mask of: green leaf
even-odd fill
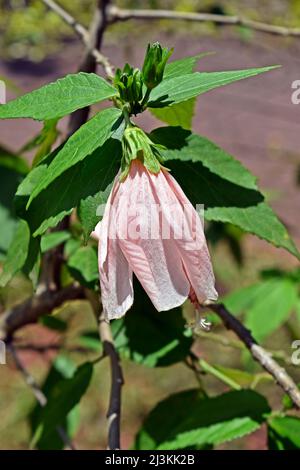
[[[74,278],[87,287],[92,288],[99,282],[98,265],[97,251],[95,247],[89,246],[81,247],[71,255],[67,263],[70,272]]]
[[[29,169],[28,163],[25,159],[14,154],[7,149],[1,146],[0,147],[0,164],[1,168],[6,168],[14,171],[20,174],[25,175],[28,173]]]
[[[203,371],[213,376],[230,387],[235,390],[241,390],[241,387],[239,383],[227,373],[226,369],[222,370],[222,368],[218,368],[217,366],[211,364],[204,360],[205,359],[200,358],[199,363]]]
[[[44,235],[41,239],[41,252],[44,253],[54,248],[68,240],[70,237],[71,239],[71,233],[67,231],[62,230],[62,231],[48,233]]]
[[[224,224],[220,222],[216,222],[212,221],[209,225],[206,230],[206,237],[213,247],[217,245],[221,242],[227,245],[230,252],[236,263],[240,266],[242,266],[244,259],[244,253],[242,247],[242,241],[245,235],[245,233],[238,227],[231,224]]]
[[[31,272],[38,257],[39,251],[39,239],[34,239],[31,237],[30,230],[26,221],[20,220],[19,224],[11,243],[3,266],[3,270],[0,276],[0,286],[2,287],[6,285],[18,271],[22,270],[27,276]]]
[[[15,233],[15,235],[9,248],[5,262],[3,266],[3,270],[0,277],[0,286],[2,287],[6,285],[18,271],[22,268],[25,263],[27,257],[29,241],[30,241],[30,231],[28,225],[26,221],[21,220]]]
[[[246,311],[246,325],[251,331],[253,335],[258,341],[262,341],[282,325],[287,319],[296,305],[298,297],[298,288],[297,284],[287,278],[278,278],[270,279],[250,287],[242,289],[225,300],[225,305],[234,313]]]
[[[164,145],[168,149],[160,151],[167,162],[166,166],[172,170],[174,175],[193,204],[203,204],[205,208],[204,216],[207,220],[233,224],[246,232],[252,233],[276,246],[285,248],[299,259],[300,255],[283,224],[278,219],[272,210],[264,201],[263,195],[258,191],[255,177],[239,162],[226,152],[205,138],[191,133],[178,127],[158,128],[149,135],[156,142]]]
[[[300,322],[300,299],[299,299],[296,305],[296,316],[298,320],[299,324]]]
[[[54,248],[69,239],[71,236],[70,232],[61,230],[63,231],[54,232],[46,234],[41,238],[41,252],[44,253]]]
[[[291,410],[295,407],[295,405],[293,401],[289,395],[288,394],[284,394],[281,401],[284,409],[284,411]],[[297,386],[300,391],[300,383],[298,383]]]
[[[73,208],[77,206],[81,201],[100,192],[103,192],[103,201],[108,194],[111,184],[116,175],[119,168],[121,157],[121,142],[115,138],[110,138],[101,146],[83,160],[70,168],[53,181],[46,189],[41,192],[37,198],[33,200],[28,210],[25,210],[29,197],[33,190],[42,178],[46,176],[47,170],[48,158],[41,164],[32,170],[18,189],[15,201],[19,215],[27,220],[34,235],[42,234],[49,228],[54,227],[67,215],[71,213]],[[101,219],[100,215],[96,221],[95,217],[95,225]],[[85,228],[86,232],[89,228]],[[80,214],[82,217],[82,210]]]
[[[191,129],[192,123],[196,101],[195,97],[190,99],[185,101],[168,107],[162,108],[155,108],[151,109],[151,113],[157,118],[162,121],[172,126],[180,126],[185,129]]]
[[[150,108],[151,113],[160,120],[172,126],[180,126],[185,129],[190,129],[192,124],[193,115],[196,102],[196,98],[190,98],[192,99],[164,108]],[[188,74],[193,72],[194,67],[199,59],[210,54],[211,53],[204,53],[167,63],[164,74],[164,79],[168,79]]]
[[[111,323],[116,346],[122,356],[135,362],[151,367],[159,367],[168,366],[177,362],[184,360],[188,354],[192,344],[193,340],[185,336],[185,322],[180,307],[166,312],[157,312],[148,297],[137,282],[134,288],[135,300],[133,306],[126,316],[119,320],[116,320]]]
[[[240,227],[243,231],[251,233],[269,242],[275,246],[280,248],[284,248],[299,259],[300,259],[300,255],[298,250],[285,227],[278,218],[271,208],[265,203],[261,202],[256,205],[242,208],[229,207],[225,208],[212,208],[207,211],[205,215],[207,220],[217,220],[225,223],[229,222]]]
[[[200,162],[206,168],[216,175],[230,182],[251,190],[257,190],[256,177],[249,172],[241,163],[232,156],[208,139],[204,137],[174,126],[158,128],[151,132],[150,136],[153,141],[163,145],[167,149],[161,151],[163,157],[167,162],[175,160],[186,162],[187,164],[194,163],[196,164]]]
[[[0,146],[0,224],[1,228],[0,235],[0,260],[5,259],[6,254],[18,225],[18,221],[15,214],[13,206],[13,201],[14,195],[18,186],[22,180],[24,175],[29,169],[24,161]]]
[[[283,417],[274,417],[268,421],[268,442],[270,450],[293,450],[300,449],[300,419],[296,417],[292,416],[287,416]]]
[[[48,398],[48,401],[45,407],[41,410],[38,422],[37,428],[39,427],[44,439],[47,439],[51,433],[55,430],[58,425],[62,425],[67,416],[70,412],[79,402],[89,386],[92,377],[93,369],[93,365],[89,362],[87,362],[77,368],[71,378],[64,378],[57,383],[53,392]]]
[[[225,376],[238,384],[242,387],[246,388],[250,388],[262,380],[269,381],[273,381],[272,377],[268,374],[260,373],[254,374],[243,370],[222,366],[218,364],[214,364],[215,369],[217,370]]]
[[[150,412],[136,438],[135,449],[160,450],[166,450],[189,448],[206,444],[212,444],[217,445],[230,440],[241,437],[258,429],[264,420],[264,415],[270,411],[267,401],[263,396],[253,391],[246,390],[234,391],[211,398],[203,398],[198,390],[191,390],[173,394],[161,402]]]
[[[20,97],[4,105],[0,106],[0,118],[31,118],[43,121],[62,117],[76,110],[104,100],[117,95],[117,90],[107,83],[104,79],[97,75],[92,73],[90,74],[81,72],[77,74],[71,74]]]
[[[261,282],[259,283],[244,287],[240,289],[235,290],[226,296],[223,300],[224,304],[230,311],[236,315],[240,314],[247,311],[251,306],[261,299],[265,297],[270,291],[270,282]]]
[[[56,429],[54,429],[49,432],[43,432],[43,427],[41,422],[43,409],[39,404],[36,404],[30,415],[30,420],[32,436],[32,443],[34,447],[40,450],[60,450],[64,448],[64,443],[60,437]],[[62,381],[67,378],[71,378],[76,370],[75,364],[66,356],[60,355],[55,359],[51,368],[42,387],[42,391],[48,400],[54,400],[61,386]],[[60,424],[65,430],[69,437],[72,437],[77,426],[78,420],[78,406],[75,406],[71,412],[67,416],[63,418]],[[73,422],[75,418],[76,423]]]
[[[173,105],[197,96],[216,88],[222,86],[269,71],[278,67],[279,66],[272,66],[270,67],[257,68],[220,72],[197,72],[176,77],[164,80],[155,88],[151,94],[151,100],[148,104],[148,107],[157,108]]]
[[[57,127],[58,119],[52,119],[44,122],[44,126],[41,132],[37,138],[35,142],[37,145],[38,149],[34,157],[32,165],[33,167],[37,165],[45,156],[49,154],[53,146],[56,141],[59,134]]]
[[[109,108],[97,114],[92,118],[70,137],[66,143],[51,162],[40,182],[34,190],[27,205],[27,208],[33,200],[57,178],[73,166],[94,152],[97,148],[101,146],[110,138],[111,138],[118,129],[122,120],[120,110],[113,108]]]
[[[71,257],[70,256],[82,246],[82,243],[80,239],[74,238],[72,237],[65,243],[64,248],[64,255],[67,259]]]
[[[58,119],[51,119],[43,123],[43,127],[41,131],[22,147],[20,151],[22,153],[31,151],[40,147],[39,153],[42,149],[45,157],[50,152],[51,148],[49,148],[55,141],[59,134],[57,127]],[[50,150],[46,151],[47,147]],[[36,166],[38,162],[33,166]]]
[[[193,72],[195,66],[200,59],[207,56],[212,54],[212,52],[203,52],[205,53],[200,53],[194,56],[185,57],[185,58],[166,63],[164,74],[164,80],[181,76],[188,74]]]
[[[103,211],[99,212],[99,208],[103,208],[108,198],[112,188],[113,184],[111,182],[105,189],[100,191],[94,195],[81,200],[78,209],[78,215],[82,224],[84,236],[84,242],[86,243],[91,233],[94,229],[99,221],[101,220],[103,215]]]
[[[52,315],[44,315],[39,319],[39,323],[48,328],[55,331],[63,332],[67,331],[68,327],[68,325],[66,321],[62,320],[59,318]]]
[[[100,333],[96,330],[93,330],[89,331],[85,331],[81,334],[79,338],[79,342],[80,346],[91,349],[91,350],[96,352],[100,354],[102,350],[102,345],[100,341],[99,334]]]
[[[268,294],[256,301],[256,303],[247,311],[246,320],[247,327],[251,330],[259,342],[263,340],[277,329],[285,322],[292,312],[292,310],[296,304],[298,296],[298,287],[293,283],[286,279],[281,280],[270,281]]]

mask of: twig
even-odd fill
[[[54,12],[67,24],[74,30],[88,50],[90,55],[93,57],[97,64],[101,65],[105,72],[107,77],[110,78],[114,76],[113,68],[108,58],[99,51],[97,45],[93,45],[91,40],[91,36],[88,30],[81,24],[70,14],[53,0],[41,0],[45,5]],[[102,3],[105,4],[105,1]]]
[[[252,336],[250,331],[235,317],[229,312],[223,304],[213,304],[208,307],[219,316],[227,329],[234,331],[239,338],[246,346],[255,360],[260,363],[263,368],[272,375],[278,384],[290,397],[296,407],[300,408],[300,391],[294,381],[282,367],[272,358],[270,353],[256,343],[255,339]]]
[[[163,19],[172,20],[180,20],[196,22],[210,22],[222,25],[234,25],[243,26],[255,30],[275,35],[286,36],[300,36],[300,28],[290,28],[282,26],[273,25],[261,22],[254,21],[237,15],[231,16],[206,13],[198,13],[163,10],[137,9],[121,9],[115,6],[111,6],[109,10],[110,18],[111,22],[125,21],[134,19],[137,20],[159,20]]]
[[[20,371],[24,378],[26,383],[30,388],[37,401],[41,407],[45,407],[47,403],[47,398],[36,382],[34,378],[28,371],[25,367],[20,359],[16,350],[12,343],[8,343],[8,348],[13,358],[17,368]],[[74,445],[69,438],[66,432],[62,426],[57,426],[56,428],[57,432],[66,446],[67,446],[72,450],[76,450]]]
[[[200,388],[203,394],[207,395],[205,389],[203,385],[202,376],[203,375],[201,370],[199,366],[199,360],[197,356],[196,356],[191,350],[186,358],[185,357],[184,363],[194,374]]]
[[[58,307],[67,301],[84,298],[84,290],[81,286],[71,285],[59,291],[46,291],[38,295],[32,297],[2,314],[0,318],[0,340],[8,340],[16,330],[28,324],[35,323],[42,316],[52,312],[52,310]]]
[[[71,347],[67,347],[63,344],[49,344],[41,345],[28,343],[24,344],[19,344],[18,342],[14,342],[15,349],[17,350],[26,351],[30,351],[38,353],[44,353],[48,351],[59,351],[63,349],[63,350],[68,352],[69,353],[82,353],[84,354],[93,352],[93,350],[85,347],[77,346]]]
[[[123,374],[118,353],[115,348],[113,341],[110,325],[105,319],[102,312],[99,319],[99,334],[102,342],[105,355],[109,357],[111,366],[111,385],[109,409],[107,414],[108,426],[108,449],[115,450],[120,449],[120,432],[121,410],[121,388],[124,383]]]
[[[80,71],[91,73],[96,71],[97,63],[102,66],[108,79],[112,79],[114,75],[113,67],[108,58],[98,51],[101,47],[104,33],[108,24],[107,12],[110,0],[98,0],[98,4],[90,28],[90,33],[81,25],[68,13],[53,0],[42,0],[47,6],[55,12],[68,24],[72,27],[82,40],[86,46],[86,50],[84,58],[79,68]],[[110,326],[101,317],[99,320],[99,333],[103,344],[104,354],[110,357],[112,382],[109,407],[107,415],[108,423],[108,449],[120,449],[120,426],[121,404],[121,388],[123,384],[123,376],[118,355],[114,347]],[[69,123],[68,135],[72,135],[88,118],[89,112],[89,107],[75,111],[71,116]]]
[[[78,69],[80,71],[88,73],[92,73],[96,72],[97,64],[101,64],[108,79],[112,80],[114,73],[113,68],[107,57],[100,53],[101,50],[104,33],[107,26],[107,10],[110,0],[98,0],[97,6],[95,10],[88,34],[88,41],[86,44],[86,50],[82,61]],[[89,115],[90,107],[88,106],[78,110],[71,114],[69,122],[68,131],[69,136],[78,130],[87,120]]]

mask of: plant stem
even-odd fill
[[[147,105],[150,95],[150,94],[152,90],[148,88],[147,88],[146,92],[141,103],[141,108],[144,109],[146,108],[146,103]]]

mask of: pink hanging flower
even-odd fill
[[[102,302],[105,315],[108,320],[122,317],[131,307],[134,299],[133,284],[133,273],[134,273],[158,311],[165,311],[181,305],[189,296],[194,305],[214,302],[218,297],[214,286],[215,280],[200,217],[176,181],[166,169],[162,168],[156,173],[149,171],[137,157],[130,162],[125,179],[116,178],[101,222],[96,226],[94,234],[99,240],[99,266]]]

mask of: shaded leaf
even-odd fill
[[[152,367],[158,367],[167,366],[183,360],[188,354],[193,341],[192,338],[185,337],[185,322],[180,308],[176,308],[166,312],[157,312],[146,294],[136,281],[134,291],[135,299],[132,307],[125,317],[119,320],[115,320],[111,323],[113,332],[115,339],[115,344],[122,356],[135,362]]]
[[[55,316],[51,315],[45,315],[40,318],[39,323],[48,328],[55,331],[64,332],[68,329],[68,323]]]
[[[54,390],[48,398],[48,401],[45,407],[41,409],[37,426],[40,430],[44,439],[47,439],[51,433],[55,430],[57,426],[62,424],[72,409],[78,404],[85,393],[91,381],[93,370],[93,365],[89,362],[87,362],[77,368],[71,378],[64,378],[56,383]]]
[[[167,449],[167,450],[189,448],[196,445],[211,444],[217,445],[230,440],[241,437],[258,429],[264,420],[264,416],[270,411],[267,401],[263,396],[253,391],[245,390],[229,392],[212,398],[203,398],[198,390],[190,390],[173,394],[161,402],[150,412],[136,438],[135,445],[136,449],[158,450]]]
[[[243,165],[226,152],[205,138],[179,128],[166,127],[157,129],[151,133],[151,138],[156,142],[166,146],[168,150],[161,150],[162,154],[166,161],[166,166],[172,170],[174,175],[193,204],[203,204],[205,208],[205,219],[231,224],[240,227],[243,231],[252,233],[276,246],[285,248],[299,258],[299,253],[283,224],[279,220],[270,207],[264,202],[264,198],[257,188],[256,179]]]
[[[30,421],[34,447],[40,450],[60,450],[64,448],[64,443],[55,428],[48,432],[43,432],[41,424],[43,408],[37,403],[30,415]],[[52,366],[49,371],[45,381],[42,387],[42,391],[48,400],[54,399],[60,387],[61,382],[65,379],[72,377],[76,369],[75,363],[65,356],[58,356],[54,361]],[[62,419],[61,425],[67,433],[71,438],[75,430],[74,427],[74,417],[77,423],[78,421],[78,407],[75,407],[67,416]]]
[[[32,231],[35,235],[42,234],[49,228],[54,227],[80,203],[80,201],[96,194],[100,191],[103,192],[103,197],[108,194],[107,186],[110,186],[118,171],[121,157],[121,145],[119,140],[111,138],[105,142],[102,146],[97,148],[94,152],[62,174],[54,181],[33,200],[28,210],[25,209],[28,201],[29,196],[39,180],[40,180],[47,170],[47,164],[43,163],[33,169],[18,189],[15,200],[19,215],[27,219]],[[57,194],[57,198],[52,196]]]
[[[56,152],[55,156],[47,168],[39,183],[30,196],[27,206],[28,207],[32,201],[36,197],[61,175],[91,154],[98,148],[102,146],[118,130],[122,121],[120,110],[113,108],[109,108],[98,113],[86,123],[80,127],[78,131],[71,136],[59,152]]]
[[[29,167],[27,161],[23,158],[13,153],[7,149],[1,146],[0,147],[0,164],[1,168],[6,168],[14,171],[23,175],[27,174],[29,170]]]
[[[0,260],[5,259],[6,254],[18,225],[18,220],[17,220],[13,205],[13,201],[14,195],[18,186],[27,172],[29,167],[23,159],[15,155],[8,150],[0,146],[0,224],[1,228],[0,235]]]

